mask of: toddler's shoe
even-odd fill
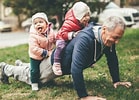
[[[32,90],[33,91],[38,91],[39,90],[38,85],[38,83],[33,83],[31,84]]]
[[[59,76],[62,75],[61,64],[59,63],[54,63],[52,67],[52,69],[54,73],[54,74]]]

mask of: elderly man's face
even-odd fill
[[[104,45],[109,47],[113,45],[113,44],[117,44],[122,36],[123,36],[124,32],[121,28],[121,26],[120,28],[119,26],[114,29],[115,30],[109,31],[106,26],[105,28],[104,26],[102,34],[102,38]]]

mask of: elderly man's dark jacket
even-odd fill
[[[93,64],[97,62],[102,56],[104,54],[105,54],[107,61],[108,67],[114,83],[119,81],[120,80],[119,76],[119,72],[118,61],[115,48],[115,45],[110,46],[112,47],[106,47],[101,45],[103,44],[99,42],[96,38],[94,34],[93,27],[97,24],[91,23],[81,31],[80,32],[77,36],[77,37],[70,41],[64,50],[61,56],[62,56],[61,62],[62,64],[62,69],[64,74],[69,74],[71,73],[72,75],[74,86],[80,98],[81,97],[87,96],[87,93],[85,87],[83,75],[83,71],[84,69],[89,67]]]

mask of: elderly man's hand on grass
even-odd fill
[[[132,85],[131,82],[117,82],[113,84],[115,89],[116,88],[119,86],[124,86],[128,88]]]
[[[94,96],[89,96],[85,97],[79,99],[81,100],[107,100],[105,98]]]

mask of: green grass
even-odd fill
[[[99,62],[94,65],[94,68],[89,68],[84,71],[85,81],[86,86],[88,93],[95,96],[95,95],[107,98],[107,100],[139,100],[139,48],[139,30],[137,29],[126,29],[125,33],[119,44],[117,44],[117,52],[119,60],[120,68],[120,77],[122,81],[128,81],[132,82],[132,87],[128,88],[123,87],[121,86],[116,89],[114,89],[111,80],[105,59],[105,57],[102,58]],[[0,100],[77,100],[77,95],[72,85],[72,79],[68,76],[64,76],[59,78],[58,78],[54,81],[43,87],[37,92],[32,92],[30,86],[24,83],[17,81],[15,81],[11,76],[10,81],[11,85],[8,85],[0,83]],[[13,64],[16,59],[20,59],[25,62],[29,62],[28,51],[28,46],[26,43],[25,45],[21,45],[19,46],[2,49],[0,49],[0,62],[4,61],[8,63]]]

